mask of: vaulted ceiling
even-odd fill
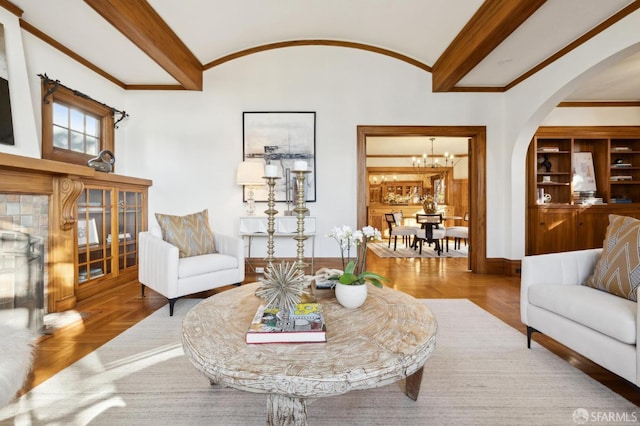
[[[230,60],[271,49],[305,45],[327,45],[339,48],[360,49],[396,58],[433,75],[433,91],[506,91],[531,75],[640,7],[638,0],[351,0],[75,0],[36,1],[30,0],[0,0],[0,4],[14,11],[21,19],[22,27],[125,89],[176,89],[201,90],[203,73]],[[570,96],[569,101],[623,101],[640,102],[640,52],[611,66]]]

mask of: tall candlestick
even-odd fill
[[[305,205],[305,175],[311,172],[306,170],[293,170],[296,175],[298,191],[297,192],[296,207],[292,210],[296,213],[297,219],[297,235],[293,237],[297,242],[297,258],[296,267],[304,275],[308,265],[304,260],[304,242],[308,238],[305,234],[305,217],[308,211]],[[315,303],[317,300],[315,294],[315,280],[311,277],[303,297],[304,303]]]
[[[311,172],[304,170],[293,170],[296,175],[298,191],[297,192],[296,207],[292,210],[296,213],[297,219],[297,234],[294,238],[297,242],[297,267],[300,272],[305,273],[305,269],[308,264],[304,262],[305,257],[304,254],[304,243],[307,238],[304,232],[305,222],[305,217],[308,210],[305,206],[305,175]]]
[[[279,212],[274,208],[275,204],[275,198],[274,189],[276,181],[280,177],[270,177],[268,176],[264,178],[267,180],[268,188],[268,208],[265,212],[268,218],[267,235],[268,233],[267,250],[267,258],[266,256],[267,267],[272,266],[274,259],[274,244],[275,222],[275,215]]]

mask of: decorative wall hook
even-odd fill
[[[120,111],[113,109],[112,111],[112,115],[115,115],[116,113],[120,114],[120,118],[117,119],[114,123],[114,128],[118,128],[117,124],[121,121],[130,116],[124,111]]]
[[[44,80],[45,86],[46,87],[48,87],[46,92],[44,96],[43,97],[43,103],[47,104],[51,103],[50,102],[47,98],[53,94],[59,88],[60,84],[59,85],[59,80],[53,80],[47,77],[46,72],[44,75],[40,74],[38,74],[39,77]]]

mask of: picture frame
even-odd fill
[[[99,244],[99,241],[95,217],[88,220],[77,220],[78,244],[80,246],[88,244],[90,245]]]
[[[597,189],[595,171],[593,161],[593,157],[591,152],[577,152],[573,154],[573,162],[574,166],[573,173],[573,192],[590,191],[596,191]]]
[[[295,174],[291,172],[295,161],[307,161],[307,173],[305,179],[305,201],[310,202],[316,202],[316,165],[315,161],[316,113],[307,111],[283,112],[270,112],[251,111],[243,113],[243,161],[259,161],[265,164],[274,164],[278,166],[278,175],[282,178],[277,180],[274,190],[275,202],[283,202],[293,200],[293,184],[287,185],[287,177],[293,181]],[[268,198],[268,190],[265,182],[264,187],[254,188],[254,201],[259,202],[266,202]],[[247,200],[250,189],[245,187],[243,201]]]

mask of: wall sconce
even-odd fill
[[[247,215],[251,216],[255,214],[254,188],[259,187],[265,184],[263,177],[265,173],[265,165],[261,162],[253,162],[245,161],[240,163],[237,170],[237,176],[236,180],[238,185],[248,186],[249,192],[247,202],[247,207],[246,211]]]

